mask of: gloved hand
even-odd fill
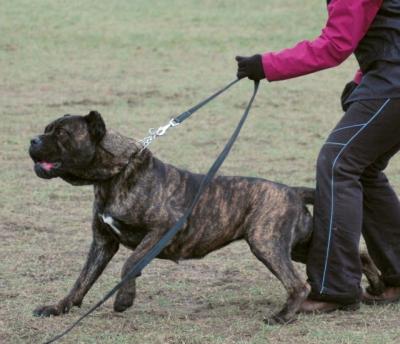
[[[349,81],[345,86],[342,92],[341,99],[341,104],[343,111],[347,111],[348,108],[350,104],[345,104],[347,100],[358,85],[356,82],[352,81]]]
[[[240,79],[247,77],[252,80],[257,81],[265,78],[264,70],[263,68],[261,55],[257,54],[250,57],[236,56],[236,61],[238,62],[238,66],[237,77]]]

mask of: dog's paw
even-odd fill
[[[270,325],[285,325],[293,323],[297,320],[296,319],[295,317],[288,317],[279,313],[268,317],[265,317],[263,320],[265,324]]]
[[[120,302],[115,301],[114,304],[113,309],[114,307],[114,311],[119,312],[123,312],[127,309],[133,305],[133,301],[131,302],[124,302],[118,301]]]
[[[119,312],[123,312],[127,309],[132,306],[134,302],[135,294],[133,293],[129,293],[119,292],[116,297],[114,303],[114,311]]]
[[[40,306],[36,308],[33,312],[33,315],[37,317],[45,317],[56,316],[61,314],[61,312],[58,306],[59,305],[51,305],[47,306]]]
[[[40,306],[36,308],[33,312],[33,315],[39,317],[45,317],[56,316],[67,313],[69,312],[72,306],[72,304],[68,299],[64,299],[57,304],[55,305]]]
[[[375,284],[373,284],[371,283],[366,289],[366,291],[370,294],[376,296],[380,295],[384,292],[386,287],[384,283],[381,281]]]

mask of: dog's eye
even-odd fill
[[[50,125],[46,126],[46,127],[44,131],[44,133],[48,133],[52,130],[53,126],[51,123]]]
[[[65,130],[61,128],[57,128],[55,132],[56,135],[60,137],[64,137],[68,136],[68,132]]]
[[[56,136],[61,140],[67,141],[67,139],[68,139],[70,135],[69,136],[69,132],[64,129],[60,128],[57,128],[55,131]]]

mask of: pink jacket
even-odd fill
[[[356,49],[359,43],[367,32],[381,5],[384,0],[332,0],[328,6],[328,20],[326,25],[319,37],[311,41],[304,41],[300,42],[291,48],[282,50],[278,52],[270,52],[262,55],[262,59],[265,76],[270,81],[284,80],[337,66],[349,57]],[[362,76],[361,71],[358,71],[355,77],[355,81],[359,83]]]

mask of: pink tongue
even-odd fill
[[[45,170],[48,171],[50,171],[54,166],[54,164],[49,162],[40,162],[41,167]]]

